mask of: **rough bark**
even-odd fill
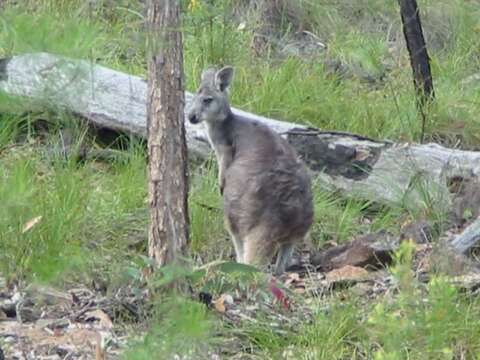
[[[149,48],[148,70],[149,74],[148,81],[147,127],[148,135],[149,179],[148,193],[150,207],[149,254],[159,267],[172,262],[185,250],[188,239],[187,184],[187,153],[184,122],[183,56],[182,49],[182,35],[180,29],[180,10],[178,0],[151,0],[148,4],[147,20],[149,32],[148,41]]]
[[[417,106],[422,119],[422,143],[425,132],[426,112],[426,106],[434,97],[434,91],[429,59],[426,45],[423,33],[418,6],[416,0],[399,0],[400,9],[404,35],[406,42],[413,74],[413,81],[417,97]]]
[[[300,125],[267,118],[233,108],[234,113],[266,124],[276,131],[283,134],[305,160],[322,187],[340,191],[347,196],[365,199],[385,204],[400,203],[413,206],[415,202],[423,203],[426,188],[435,192],[437,200],[448,206],[451,199],[448,186],[451,179],[480,178],[480,152],[449,149],[436,144],[395,144],[388,141],[378,141],[356,135],[310,129]],[[142,79],[84,61],[74,60],[43,53],[36,53],[0,60],[0,89],[8,94],[22,96],[22,108],[40,103],[68,110],[101,127],[106,127],[145,137],[146,133],[146,111],[147,85]],[[202,158],[208,157],[211,153],[204,126],[192,124],[185,122],[189,154]],[[186,93],[187,105],[192,94]]]

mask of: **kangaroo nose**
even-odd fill
[[[193,113],[192,113],[188,115],[188,118],[191,123],[194,124],[198,123],[199,121],[198,117]]]

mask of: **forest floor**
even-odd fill
[[[73,115],[36,104],[35,109],[0,94],[0,358],[11,359],[283,359],[476,359],[480,353],[478,248],[465,256],[451,253],[443,243],[478,217],[480,202],[456,202],[469,205],[449,210],[436,208],[427,195],[421,205],[382,206],[361,200],[344,198],[315,184],[315,221],[310,242],[297,252],[295,266],[279,279],[233,262],[233,248],[223,227],[221,203],[215,179],[216,165],[213,158],[191,166],[189,202],[191,243],[186,268],[165,268],[151,274],[146,249],[147,240],[146,167],[145,145],[141,140],[94,130]],[[331,130],[339,130],[399,142],[418,142],[422,127],[416,113],[411,74],[396,2],[377,0],[347,1],[276,1],[200,0],[185,2],[184,17],[185,76],[188,90],[193,91],[201,71],[208,64],[231,64],[237,69],[231,96],[234,106],[254,113]],[[0,2],[0,58],[28,52],[44,51],[92,61],[131,74],[145,76],[144,1],[10,0]],[[419,0],[433,73],[436,101],[429,112],[425,138],[445,146],[476,150],[480,149],[480,1]],[[375,242],[387,239],[387,257],[377,258],[374,250],[367,261],[350,262],[334,268],[311,265],[316,253],[357,241]],[[80,146],[113,149],[118,155],[114,159],[82,158]],[[179,279],[189,283],[189,290],[181,295],[166,290],[171,282]],[[63,148],[66,137],[77,151],[66,153]],[[478,188],[472,188],[467,197],[478,199]]]

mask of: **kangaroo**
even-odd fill
[[[227,66],[219,70],[208,68],[203,71],[199,88],[192,100],[188,112],[188,119],[193,125],[205,121],[209,140],[215,152],[218,164],[218,179],[220,192],[223,196],[225,226],[232,238],[235,249],[237,262],[260,266],[271,260],[277,248],[278,252],[274,274],[279,275],[283,273],[292,255],[295,244],[301,242],[307,236],[313,220],[313,207],[311,183],[306,167],[286,140],[265,125],[233,114],[228,101],[228,89],[232,81],[234,72],[233,67]]]

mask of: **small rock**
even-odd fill
[[[360,282],[360,283],[355,284],[350,290],[352,293],[358,296],[365,296],[373,292],[372,287],[370,284],[364,282]]]
[[[326,280],[331,283],[334,282],[357,281],[365,279],[369,275],[368,271],[360,267],[351,266],[347,265],[341,268],[333,270],[326,274]]]

